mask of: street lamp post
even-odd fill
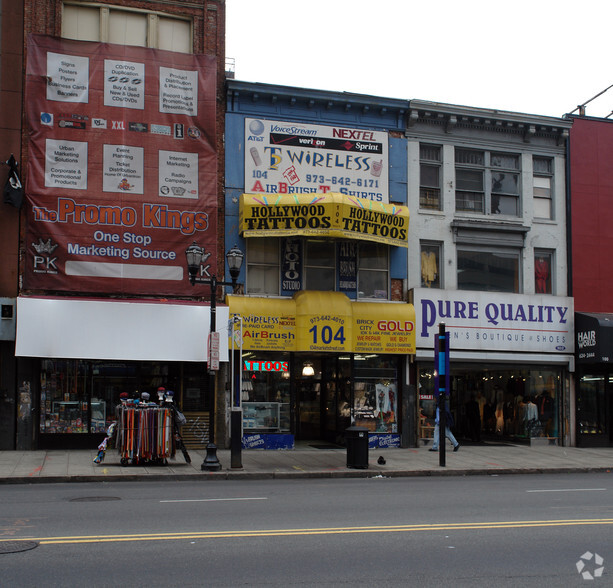
[[[186,249],[186,258],[190,283],[194,286],[196,282],[210,285],[210,333],[216,333],[216,291],[218,286],[232,286],[234,292],[237,286],[237,281],[244,257],[243,253],[236,245],[225,254],[232,282],[219,281],[214,274],[205,279],[197,279],[201,263],[209,257],[210,253],[205,253],[205,249],[194,242]],[[209,438],[206,450],[206,454],[200,470],[213,471],[218,471],[222,468],[217,455],[217,446],[213,443],[215,426],[214,402],[216,374],[209,364]]]

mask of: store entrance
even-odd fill
[[[453,432],[460,442],[464,444],[508,441],[523,442],[539,437],[555,440],[560,437],[560,418],[561,378],[560,370],[552,366],[524,366],[490,365],[485,368],[481,366],[457,363],[451,366],[451,392],[449,404],[454,420]],[[419,436],[427,444],[432,437],[435,421],[436,402],[434,392],[434,378],[430,366],[420,371],[419,380]]]
[[[296,364],[297,417],[296,438],[301,441],[321,441],[341,445],[344,441],[344,432],[350,423],[350,358],[336,355],[306,356],[298,353]]]

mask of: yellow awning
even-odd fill
[[[243,350],[292,351],[296,350],[296,322],[295,301],[291,299],[256,298],[228,295],[227,299],[231,315],[239,315],[242,319]]]
[[[415,354],[415,313],[413,305],[405,303],[364,302],[352,301],[343,293],[335,292],[301,291],[291,299],[254,298],[230,295],[227,298],[231,316],[235,314],[242,316],[243,350],[278,351],[353,352],[358,353]]]
[[[239,231],[245,237],[288,236],[323,236],[374,241],[397,246],[408,247],[409,209],[405,206],[380,203],[341,194],[331,193],[281,195],[271,194],[241,194],[239,210]]]

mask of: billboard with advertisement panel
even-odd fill
[[[184,295],[190,292],[184,251],[194,241],[213,253],[216,248],[217,184],[216,121],[216,65],[214,57],[103,43],[82,42],[37,35],[29,35],[26,86],[26,110],[29,135],[29,162],[26,189],[27,205],[25,289],[156,295]],[[213,274],[216,255],[210,255],[211,270]]]
[[[298,194],[339,192],[345,195],[383,203],[389,202],[388,169],[388,138],[386,132],[351,128],[259,119],[245,119],[245,191],[250,193],[283,194]]]

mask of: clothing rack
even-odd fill
[[[163,464],[166,459],[175,457],[176,444],[173,432],[173,414],[170,408],[153,405],[120,405],[118,409],[117,447],[122,465]]]

